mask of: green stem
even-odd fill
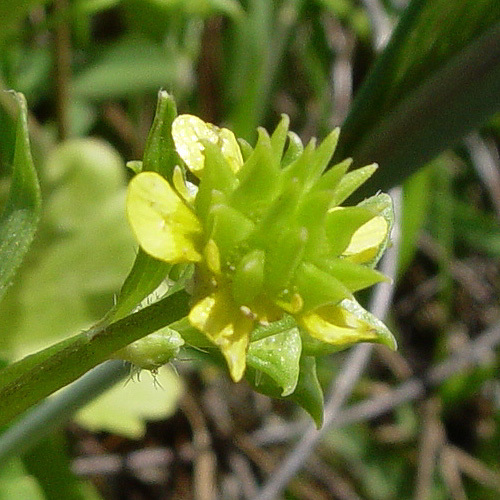
[[[78,378],[91,369],[109,358],[111,354],[129,344],[185,316],[189,311],[188,296],[183,290],[110,325],[100,325],[26,358],[0,371],[0,425],[4,425],[16,416],[49,395]]]
[[[130,373],[130,367],[122,361],[108,361],[90,371],[60,394],[41,403],[23,417],[0,436],[0,464],[11,456],[23,454],[64,423],[79,409]]]

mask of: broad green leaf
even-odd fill
[[[81,425],[94,432],[99,431],[107,431],[133,439],[139,439],[143,437],[146,430],[146,420],[158,420],[166,418],[176,411],[179,399],[182,393],[182,381],[169,367],[163,367],[154,375],[142,372],[124,384],[118,384],[79,411],[76,415],[76,421]]]
[[[11,360],[45,347],[91,325],[103,316],[113,303],[113,295],[119,288],[134,257],[133,240],[124,215],[125,201],[125,183],[123,163],[117,152],[105,142],[95,139],[77,139],[65,142],[51,152],[45,163],[45,209],[42,215],[38,236],[29,259],[21,269],[15,284],[9,291],[0,307],[0,327],[3,333],[0,337],[0,348]]]
[[[374,160],[380,164],[379,172],[361,191],[360,196],[376,189],[385,189],[401,182],[404,178],[445,149],[453,145],[470,130],[480,125],[500,108],[500,3],[496,0],[413,0],[404,13],[390,41],[359,92],[343,128],[338,149],[338,158],[352,156],[359,165]]]
[[[247,355],[247,361],[248,365],[267,374],[282,388],[281,396],[288,396],[295,391],[298,381],[300,368],[299,366],[301,351],[301,341],[298,329],[296,327],[250,343]]]
[[[15,458],[11,460],[0,464],[0,500],[11,500],[15,499],[30,500],[46,500],[42,490],[38,484],[35,478],[27,473],[19,458]]]
[[[13,93],[19,108],[10,193],[2,214],[0,218],[0,260],[2,264],[0,268],[0,300],[10,285],[15,273],[20,265],[32,242],[37,228],[41,207],[41,200],[39,184],[31,155],[27,119],[27,107],[24,95],[17,93]]]

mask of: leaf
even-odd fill
[[[75,75],[73,82],[73,94],[75,98],[84,99],[94,99],[98,100],[134,94],[146,91],[154,91],[161,87],[176,88],[180,85],[186,86],[190,79],[190,63],[184,55],[175,50],[168,52],[162,46],[142,37],[127,36],[111,46],[103,49],[101,58],[94,64]]]
[[[52,151],[45,161],[45,205],[36,242],[29,259],[21,270],[15,284],[9,291],[0,307],[0,348],[11,361],[67,337],[70,333],[89,327],[109,310],[113,302],[113,295],[120,286],[134,257],[132,236],[124,215],[125,199],[125,180],[122,158],[109,144],[97,139],[77,139],[64,142]]]
[[[86,406],[76,414],[75,419],[78,423],[93,432],[106,431],[133,439],[139,439],[144,436],[146,429],[146,421],[167,418],[176,411],[182,391],[181,379],[169,367],[163,367],[154,375],[142,372],[136,377],[124,384],[118,384]]]
[[[142,167],[142,171],[156,171],[168,179],[172,178],[174,167],[180,163],[174,145],[171,130],[173,121],[177,115],[175,100],[166,91],[159,91],[158,96],[157,108],[153,124],[146,145]],[[167,276],[173,265],[158,260],[146,254],[140,247],[135,262],[121,289],[114,308],[109,314],[109,318],[119,319],[125,316],[145,298],[155,290]]]
[[[2,264],[0,268],[0,300],[10,285],[15,273],[20,265],[32,242],[36,231],[40,215],[41,207],[40,189],[30,150],[29,136],[27,120],[27,107],[24,95],[17,93],[13,93],[19,108],[10,194],[0,219],[0,260]]]
[[[384,190],[399,183],[423,164],[445,149],[453,145],[470,130],[482,124],[487,118],[500,109],[500,3],[496,0],[413,0],[404,13],[389,43],[360,90],[343,128],[338,149],[338,158],[352,156],[359,165],[376,160],[380,165],[379,172],[364,187],[358,197],[380,188]]]
[[[45,500],[45,497],[35,478],[27,474],[19,458],[15,458],[0,465],[0,500],[10,500],[14,499],[31,500]]]

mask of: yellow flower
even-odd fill
[[[190,323],[205,334],[220,350],[226,359],[232,379],[238,382],[244,374],[250,335],[255,326],[278,320],[285,314],[292,315],[300,327],[319,342],[338,348],[362,341],[382,342],[394,349],[396,343],[387,328],[354,300],[353,293],[385,279],[374,267],[387,243],[392,221],[391,199],[382,193],[353,207],[338,207],[344,200],[376,170],[374,164],[347,174],[348,160],[326,171],[338,138],[338,130],[333,131],[317,149],[314,140],[304,149],[295,135],[288,133],[288,120],[285,116],[271,137],[261,128],[255,149],[245,144],[244,155],[232,131],[207,124],[195,116],[181,115],[172,123],[172,135],[176,150],[186,167],[200,180],[197,189],[187,182],[181,165],[174,170],[172,186],[156,172],[142,172],[132,179],[128,189],[127,212],[132,229],[141,247],[155,258],[171,263],[194,263],[193,305],[189,315]]]

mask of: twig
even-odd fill
[[[373,346],[369,344],[362,344],[351,350],[343,367],[333,385],[325,407],[324,424],[320,431],[311,425],[277,472],[269,480],[255,500],[274,500],[302,467],[324,433],[336,419],[344,402],[349,398],[359,378],[362,374],[369,360]],[[392,299],[393,287],[387,283],[382,283],[376,287],[370,307],[373,314],[382,319],[386,316]],[[393,279],[396,274],[398,253],[400,237],[398,224],[396,224],[392,234],[393,246],[386,254],[382,262],[381,271]],[[397,188],[390,191],[394,201],[396,217],[397,221],[400,213],[401,189]]]
[[[315,477],[327,486],[334,497],[339,500],[362,500],[347,481],[330,467],[318,458],[313,456],[306,465],[306,470],[314,477]]]
[[[488,468],[479,460],[471,456],[462,450],[452,445],[448,445],[448,451],[453,454],[458,467],[463,473],[486,486],[494,489],[500,492],[500,474]]]
[[[193,461],[193,487],[195,500],[215,500],[216,496],[215,474],[216,466],[216,457],[211,447],[211,437],[202,412],[195,399],[189,391],[186,391],[180,406],[189,422],[192,429],[194,454]]]
[[[448,264],[453,278],[476,300],[480,303],[490,301],[491,294],[482,282],[478,279],[477,272],[465,263],[453,258]],[[418,244],[420,249],[429,257],[434,260],[441,260],[445,251],[443,247],[437,242],[427,233],[423,232],[420,236]]]
[[[393,24],[387,15],[383,6],[379,0],[362,0],[371,22],[373,35],[373,45],[377,51],[381,51],[387,43],[393,30]]]
[[[446,446],[441,450],[440,463],[442,476],[448,488],[450,495],[453,500],[467,500],[467,496],[463,484],[458,464],[456,459],[456,455]]]
[[[149,473],[151,469],[158,468],[165,470],[172,462],[174,458],[174,454],[169,448],[147,448],[135,451],[124,456],[113,454],[83,456],[75,458],[72,462],[72,470],[76,475],[88,477],[107,475],[115,475],[125,470],[130,471],[143,479],[145,469]]]
[[[445,438],[444,431],[441,423],[439,419],[440,405],[438,399],[431,399],[426,401],[423,407],[423,427],[421,435],[421,440],[419,452],[417,478],[415,493],[415,500],[431,500],[433,481],[433,477],[439,450],[443,447]]]
[[[496,211],[497,218],[500,218],[500,156],[494,145],[487,142],[476,132],[473,132],[463,140],[466,146],[473,164],[485,188],[489,194]]]
[[[330,45],[335,50],[335,59],[332,66],[331,75],[334,107],[332,125],[336,126],[342,124],[348,113],[352,98],[353,88],[353,59],[355,44],[355,38],[353,34],[341,26],[340,22],[333,18],[325,16],[324,22]]]

